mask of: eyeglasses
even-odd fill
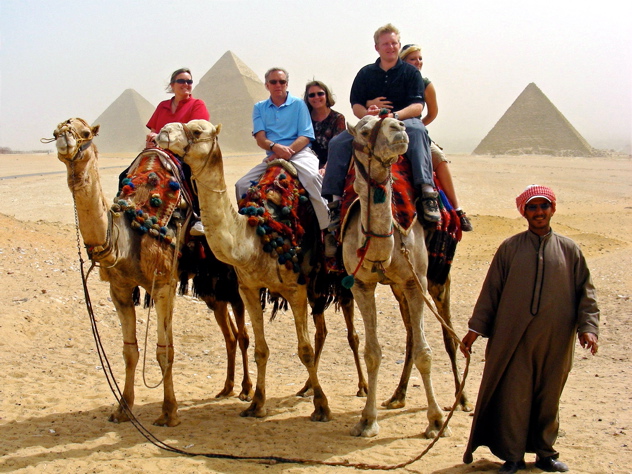
[[[173,82],[180,84],[184,84],[191,85],[193,84],[193,80],[191,79],[177,79]]]
[[[268,81],[269,84],[275,85],[278,83],[281,85],[285,85],[287,84],[287,80],[279,80],[273,79]]]
[[[537,210],[538,208],[544,211],[549,209],[550,207],[551,209],[551,203],[549,202],[544,202],[546,203],[536,204],[529,204],[525,205],[525,210],[530,211],[532,212]]]
[[[313,98],[317,96],[320,97],[321,97],[325,96],[327,94],[323,91],[321,91],[317,92],[309,93],[308,96],[309,98]]]

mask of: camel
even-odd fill
[[[153,424],[172,427],[180,423],[172,376],[174,355],[172,329],[172,311],[177,282],[177,261],[176,252],[182,249],[181,238],[175,248],[146,234],[142,236],[131,228],[129,221],[120,213],[109,212],[109,207],[102,191],[98,169],[98,151],[92,140],[97,135],[99,126],[90,127],[83,119],[73,118],[59,124],[54,133],[59,158],[67,167],[68,185],[74,198],[79,229],[91,260],[98,265],[101,279],[110,283],[110,294],[121,323],[123,338],[123,355],[125,363],[125,382],[121,404],[108,419],[113,422],[129,421],[124,405],[131,410],[134,404],[134,378],[139,355],[136,333],[136,320],[133,296],[139,286],[144,288],[154,301],[157,318],[157,343],[156,356],[163,375],[164,395],[161,413]],[[244,307],[240,299],[231,302],[237,326],[230,319],[226,301],[220,301],[213,296],[202,298],[213,311],[225,337],[228,356],[228,372],[223,390],[216,396],[229,396],[233,391],[236,347],[238,342],[241,350],[244,367],[244,375],[240,397],[243,401],[250,398],[252,384],[248,375],[247,358],[248,337],[245,327]],[[180,271],[180,277],[186,281],[187,276],[186,269]]]
[[[208,243],[218,259],[233,266],[238,276],[240,292],[251,320],[255,339],[255,359],[257,366],[257,375],[255,392],[251,405],[240,414],[245,417],[264,417],[266,413],[266,368],[269,355],[269,348],[265,338],[263,313],[260,303],[260,290],[266,287],[272,294],[278,294],[287,300],[293,313],[298,342],[298,354],[309,375],[308,383],[313,391],[314,410],[309,418],[313,421],[330,421],[330,411],[327,398],[318,380],[316,355],[309,339],[307,324],[307,285],[298,283],[297,274],[263,251],[260,239],[254,227],[248,226],[247,217],[236,212],[229,198],[224,175],[223,157],[217,140],[222,124],[215,126],[205,120],[193,120],[186,124],[172,123],[165,126],[156,138],[158,145],[182,157],[191,168],[193,178],[197,184],[202,218]],[[303,262],[308,265],[309,259],[306,254]]]
[[[353,436],[373,437],[379,433],[376,402],[377,390],[377,380],[381,358],[381,349],[378,341],[375,290],[378,283],[390,285],[399,303],[403,315],[408,315],[412,332],[412,355],[414,362],[422,377],[428,404],[427,417],[429,423],[423,434],[427,437],[435,437],[443,424],[443,413],[436,400],[430,374],[431,370],[431,351],[424,337],[422,314],[427,283],[426,275],[428,259],[423,226],[417,221],[407,234],[394,230],[391,206],[391,180],[390,167],[407,148],[408,140],[403,123],[391,118],[382,119],[372,116],[366,116],[354,127],[348,126],[349,131],[354,137],[354,158],[357,170],[354,188],[360,198],[360,211],[349,216],[348,223],[342,242],[342,251],[345,268],[349,271],[353,269],[351,290],[362,315],[365,328],[365,359],[368,377],[368,395],[360,420],[350,431]],[[416,274],[422,287],[418,286]],[[443,435],[450,435],[447,429]]]

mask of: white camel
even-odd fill
[[[236,213],[229,198],[224,175],[223,159],[217,138],[222,125],[214,126],[205,120],[194,120],[186,124],[173,123],[165,126],[160,132],[157,138],[158,145],[182,157],[191,168],[193,178],[197,184],[202,218],[208,243],[218,259],[234,266],[239,278],[239,289],[251,319],[255,340],[255,358],[257,365],[257,377],[255,393],[250,407],[241,413],[242,416],[261,417],[266,415],[266,399],[265,380],[269,348],[265,339],[263,312],[260,303],[260,290],[265,287],[272,293],[278,294],[287,300],[293,312],[298,341],[298,356],[307,369],[309,376],[308,382],[314,394],[313,402],[315,408],[311,416],[311,421],[328,421],[330,417],[328,402],[318,380],[316,356],[309,339],[307,324],[307,286],[298,283],[297,274],[279,263],[262,249],[261,241],[254,228],[247,224],[247,216]],[[304,259],[305,265],[310,261],[307,254]]]
[[[134,404],[134,378],[139,355],[136,333],[136,320],[133,295],[137,287],[143,287],[148,292],[155,303],[157,319],[157,341],[156,356],[163,374],[164,394],[161,414],[153,424],[172,427],[179,424],[178,406],[174,391],[172,374],[174,355],[172,328],[172,312],[178,271],[174,248],[146,234],[142,236],[131,228],[129,221],[121,214],[112,214],[102,191],[98,169],[98,152],[92,140],[97,135],[99,126],[90,127],[83,119],[73,118],[59,124],[54,133],[59,158],[67,167],[68,184],[75,202],[79,228],[90,259],[98,265],[101,279],[109,282],[111,296],[120,320],[123,337],[123,353],[125,364],[125,382],[121,404],[108,420],[115,422],[129,421],[124,405],[131,410]],[[217,396],[227,396],[232,393],[235,354],[238,339],[244,361],[247,362],[248,337],[245,329],[243,304],[239,301],[232,303],[238,329],[233,324],[228,313],[227,303],[208,296],[204,300],[212,309],[225,337],[229,362],[228,373],[224,388]],[[247,399],[250,395],[252,385],[245,365],[240,398]]]
[[[423,295],[427,288],[426,274],[428,261],[424,230],[420,223],[416,222],[407,234],[394,230],[391,206],[391,165],[407,150],[408,140],[403,123],[391,118],[382,119],[372,116],[366,116],[354,127],[349,126],[349,131],[354,137],[354,158],[357,170],[354,187],[360,199],[360,210],[350,216],[342,242],[344,267],[354,274],[355,282],[351,289],[362,316],[365,327],[365,360],[368,376],[368,395],[360,420],[351,431],[351,435],[369,437],[377,435],[380,429],[377,420],[377,381],[381,358],[381,349],[378,341],[375,290],[378,283],[390,285],[404,312],[409,313],[413,344],[412,353],[414,362],[422,377],[428,403],[427,415],[429,423],[424,433],[426,437],[434,437],[439,431],[443,423],[443,413],[436,400],[431,379],[431,352],[424,335],[422,313],[424,302]],[[422,285],[421,289],[417,283],[415,274]]]

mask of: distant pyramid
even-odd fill
[[[268,93],[263,83],[251,69],[230,51],[227,51],[211,68],[201,79],[193,91],[193,97],[204,100],[211,115],[211,121],[214,125],[221,123],[223,127],[219,136],[219,141],[223,151],[256,153],[261,151],[252,135],[252,112],[254,104],[269,97]]]
[[[145,126],[155,109],[153,105],[133,89],[127,89],[96,119],[93,125],[100,124],[99,134],[95,140],[100,152],[107,153],[124,153],[139,152],[144,148],[146,136],[149,130]]]
[[[473,152],[473,154],[501,154],[510,155],[535,154],[561,156],[592,156],[597,153],[563,115],[534,83],[530,83],[514,102]]]

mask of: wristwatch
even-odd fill
[[[394,119],[399,120],[399,114],[397,112],[393,112],[393,114],[392,114]]]
[[[269,148],[272,152],[273,147],[277,144],[275,142],[271,142],[270,146],[269,147]]]

